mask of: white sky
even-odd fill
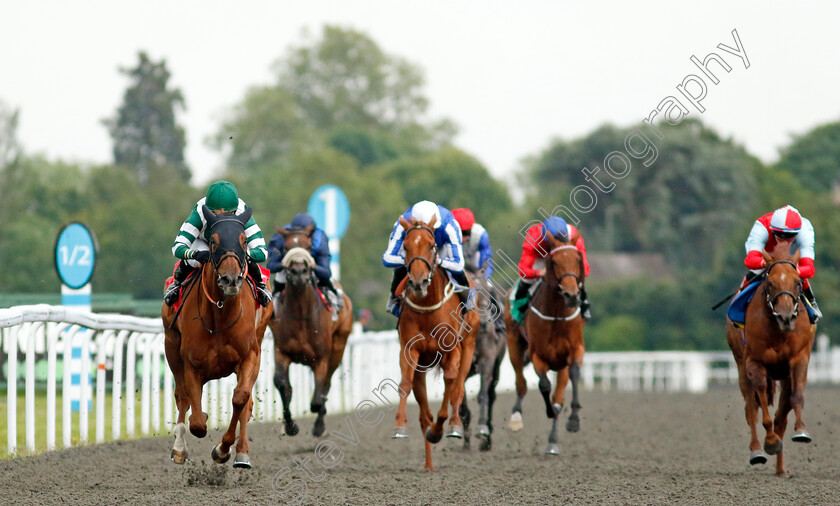
[[[205,146],[205,138],[214,133],[225,110],[242,99],[248,86],[272,83],[271,66],[290,46],[300,44],[303,27],[318,35],[324,22],[354,28],[369,34],[386,52],[402,56],[424,68],[432,117],[451,117],[462,129],[455,143],[481,160],[496,176],[508,178],[524,156],[538,154],[553,137],[579,137],[606,121],[625,126],[645,118],[664,97],[678,93],[675,88],[687,74],[700,73],[688,59],[717,51],[734,68],[730,73],[716,72],[722,82],[708,89],[704,114],[692,112],[766,161],[775,160],[778,148],[818,123],[838,120],[837,84],[840,76],[839,4],[835,2],[735,2],[731,0],[695,2],[598,2],[451,0],[429,1],[366,0],[228,1],[190,0],[76,0],[26,1],[0,0],[0,100],[21,111],[19,137],[27,152],[42,152],[52,159],[96,163],[111,161],[110,139],[100,120],[113,115],[129,82],[116,69],[136,65],[138,49],[147,51],[154,60],[165,58],[172,75],[171,84],[184,92],[188,109],[179,118],[188,133],[187,159],[198,183],[208,182],[223,165],[221,156]],[[720,42],[734,47],[731,30],[737,29],[751,64],[748,70],[738,58],[715,48]]]

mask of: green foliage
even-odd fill
[[[644,320],[634,316],[622,314],[604,319],[594,325],[587,328],[586,343],[587,351],[634,351],[642,348],[647,332]]]
[[[168,89],[170,74],[164,59],[157,63],[149,59],[148,55],[141,51],[138,55],[138,65],[129,69],[121,69],[121,73],[129,77],[131,84],[124,94],[123,101],[115,117],[104,121],[109,130],[113,143],[114,163],[133,168],[140,182],[145,183],[152,166],[169,166],[176,175],[187,182],[191,175],[184,158],[185,134],[183,127],[177,124],[175,116],[176,108],[184,108],[184,99],[180,89]]]
[[[806,189],[813,192],[824,192],[829,189],[840,185],[840,139],[840,122],[835,122],[818,126],[805,134],[794,138],[793,142],[783,150],[778,165],[782,169],[795,175]]]

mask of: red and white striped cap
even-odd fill
[[[794,234],[798,233],[802,224],[802,219],[799,211],[789,205],[787,205],[775,211],[771,219],[770,227],[773,232],[791,233]]]

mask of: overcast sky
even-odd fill
[[[325,1],[89,0],[0,1],[0,100],[21,111],[19,137],[27,152],[42,152],[52,159],[102,164],[111,160],[110,140],[101,120],[113,115],[129,82],[117,70],[136,65],[138,49],[147,51],[154,60],[165,58],[172,75],[171,86],[181,88],[188,108],[179,118],[188,133],[187,159],[198,183],[208,182],[221,168],[224,160],[204,143],[228,108],[242,99],[249,86],[272,83],[271,65],[292,45],[300,44],[303,28],[318,35],[324,22],[357,29],[369,34],[387,53],[399,55],[424,68],[431,117],[451,117],[461,128],[456,144],[481,160],[498,177],[510,177],[524,156],[538,154],[553,137],[576,138],[607,121],[623,126],[642,120],[666,95],[678,95],[676,88],[686,75],[700,73],[688,58],[718,52],[732,68],[731,72],[716,71],[720,84],[709,86],[703,113],[691,112],[768,162],[776,159],[779,147],[818,123],[837,120],[840,47],[837,25],[840,12],[837,2],[753,2],[713,1],[611,2],[428,0]],[[734,47],[732,30],[736,28],[750,63],[748,70],[740,59],[715,47],[721,43]]]

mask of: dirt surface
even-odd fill
[[[301,434],[293,437],[282,435],[281,423],[250,425],[252,470],[240,470],[212,463],[209,449],[222,433],[212,432],[202,440],[187,436],[192,460],[182,467],[169,462],[170,437],[163,437],[78,448],[0,462],[0,482],[4,504],[280,504],[300,498],[303,504],[704,504],[840,504],[840,471],[836,453],[840,431],[840,389],[809,387],[806,393],[806,421],[814,441],[809,445],[790,442],[793,414],[785,440],[785,461],[790,478],[776,478],[773,459],[761,466],[748,465],[748,433],[740,396],[735,386],[717,388],[704,395],[583,392],[580,433],[560,432],[561,456],[544,456],[549,426],[537,391],[529,392],[525,405],[525,430],[512,434],[505,423],[513,400],[510,395],[501,396],[495,410],[498,418],[492,451],[479,452],[474,438],[472,450],[464,452],[458,440],[444,440],[433,450],[437,473],[423,471],[423,446],[414,406],[409,406],[409,440],[389,440],[393,411],[376,426],[367,429],[351,418],[359,440],[355,445],[342,439],[354,440],[344,415],[327,418],[327,437],[344,455],[326,462],[335,466],[326,472],[314,461],[317,440],[310,435],[313,419],[300,419]],[[308,460],[311,476],[296,467],[292,459]]]

